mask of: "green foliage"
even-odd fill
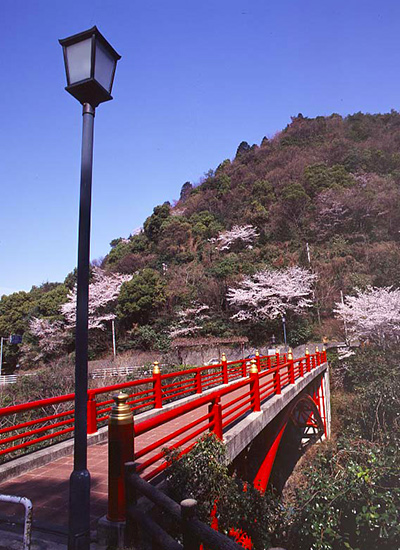
[[[342,393],[334,396],[334,410],[340,438],[322,446],[310,464],[302,470],[293,500],[285,505],[294,506],[289,528],[293,547],[299,550],[360,550],[376,548],[391,550],[398,547],[400,540],[400,526],[398,520],[398,512],[400,504],[399,457],[398,441],[400,437],[399,356],[397,350],[384,351],[374,348],[359,349],[353,356],[339,360],[337,355],[329,354],[334,385],[342,388]]]
[[[157,271],[147,268],[122,285],[118,300],[117,313],[119,318],[127,325],[134,323],[147,324],[151,318],[157,315],[166,302],[165,283]]]
[[[253,194],[256,199],[264,206],[273,201],[275,197],[274,190],[272,185],[269,181],[265,180],[255,180],[253,187]]]
[[[196,213],[190,216],[189,221],[191,225],[193,235],[197,238],[204,241],[216,236],[223,228],[222,224],[218,221],[214,214],[206,210]]]
[[[310,197],[306,192],[303,186],[299,183],[291,183],[283,188],[282,193],[282,199],[285,207],[292,215],[296,215],[296,213],[301,213],[304,209],[308,207],[311,201]]]
[[[61,305],[66,302],[69,290],[66,285],[58,284],[55,287],[47,292],[43,292],[38,298],[35,306],[31,309],[30,314],[39,317],[43,317],[50,318],[51,320],[63,318],[60,312]]]
[[[119,344],[119,350],[122,351],[126,349],[138,349],[147,351],[148,350],[155,350],[161,352],[165,352],[169,350],[170,344],[170,337],[166,334],[148,325],[143,326],[138,326],[128,332],[128,338]]]
[[[305,479],[301,487],[296,490],[296,511],[290,528],[294,547],[300,550],[350,550],[379,548],[383,550],[394,550],[400,542],[400,526],[398,520],[398,511],[400,504],[400,489],[394,456],[365,441],[342,441],[330,444],[317,454],[312,463],[303,473]]]
[[[311,324],[302,318],[292,319],[294,324],[290,323],[288,330],[287,338],[289,343],[292,348],[299,345],[304,344],[312,340],[313,334],[313,328]]]
[[[225,280],[240,272],[241,266],[240,260],[237,254],[231,253],[224,257],[220,260],[214,263],[213,267],[211,268],[210,272],[214,277],[218,279]]]
[[[270,547],[273,538],[281,522],[281,518],[275,501],[272,496],[268,494],[264,496],[251,485],[243,482],[230,474],[226,465],[226,455],[225,446],[211,433],[199,440],[190,452],[180,457],[179,450],[166,451],[166,459],[170,465],[168,469],[168,485],[172,498],[179,502],[185,498],[195,498],[198,502],[198,517],[204,522],[210,524],[212,519],[211,514],[215,507],[219,531],[229,535],[232,529],[245,532],[250,537],[256,550]]]
[[[145,220],[143,227],[144,235],[151,241],[156,242],[158,238],[162,224],[170,215],[171,208],[169,203],[164,203],[163,205],[157,206],[153,209],[153,214]]]
[[[307,167],[304,171],[305,187],[310,196],[312,197],[325,189],[331,188],[350,187],[354,182],[352,176],[347,172],[344,166],[340,165],[336,165],[329,167],[323,164],[315,164]]]

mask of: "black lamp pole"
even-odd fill
[[[68,550],[88,550],[90,546],[90,476],[87,466],[87,401],[88,379],[88,320],[89,276],[92,174],[94,122],[95,109],[86,102],[83,106],[83,119],[81,165],[79,227],[78,242],[77,295],[76,336],[75,381],[75,420],[74,443],[74,469],[70,477],[69,524],[69,531]]]
[[[87,466],[87,402],[88,380],[88,325],[91,204],[94,123],[95,109],[99,104],[112,99],[111,93],[117,62],[121,57],[95,26],[92,28],[59,41],[63,48],[67,80],[66,90],[83,105],[83,123],[81,161],[80,202],[78,245],[76,327],[75,396],[74,468],[70,478],[69,521],[68,550],[89,550],[90,544],[90,476]]]

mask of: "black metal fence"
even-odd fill
[[[143,539],[150,540],[153,549],[174,550],[199,550],[201,544],[209,550],[243,550],[242,547],[226,536],[211,528],[196,517],[196,510],[197,502],[192,499],[186,499],[179,504],[148,482],[142,479],[136,472],[136,466],[134,462],[127,462],[125,466],[126,516],[125,544],[136,548],[147,545]],[[168,515],[181,534],[180,543],[160,525],[144,508],[138,501],[141,496],[145,497],[160,510]]]

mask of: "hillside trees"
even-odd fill
[[[231,230],[225,231],[220,233],[216,239],[217,247],[220,251],[229,250],[233,249],[236,246],[241,246],[247,248],[251,247],[254,242],[258,237],[258,234],[255,228],[251,225],[245,225],[241,226],[235,225]]]
[[[357,289],[355,296],[346,296],[343,303],[337,303],[334,311],[347,325],[349,332],[356,337],[365,340],[367,339],[377,343],[379,345],[385,347],[391,342],[397,341],[400,335],[400,290],[389,287],[379,288],[373,287],[369,287],[364,291]]]
[[[117,313],[127,328],[133,323],[146,324],[159,313],[160,309],[165,305],[167,300],[166,291],[166,283],[156,270],[147,268],[135,275],[127,282],[122,285],[118,300]]]
[[[26,356],[25,363],[29,360],[35,362],[49,360],[66,352],[73,342],[73,333],[76,323],[76,303],[77,289],[76,285],[69,292],[64,303],[55,310],[58,315],[48,316],[43,316],[43,309],[36,309],[36,314],[42,313],[42,315],[31,317],[29,323],[29,334],[24,351]],[[89,286],[89,296],[88,327],[91,332],[95,329],[106,330],[106,322],[116,318],[115,307],[117,298],[122,284],[131,279],[131,275],[124,275],[116,273],[107,274],[104,270],[97,267],[92,267],[92,274]],[[65,297],[65,292],[60,295]]]
[[[280,270],[264,269],[251,276],[245,277],[237,288],[228,288],[228,302],[237,311],[232,318],[238,321],[253,321],[283,317],[289,311],[298,314],[312,306],[312,301],[309,297],[312,291],[312,285],[317,277],[306,269],[297,266]]]
[[[158,330],[158,319],[166,327],[178,310],[189,308],[193,301],[206,304],[217,318],[223,319],[227,331],[240,332],[250,327],[236,323],[228,316],[227,288],[236,288],[241,278],[262,270],[267,265],[274,269],[282,269],[290,265],[309,266],[303,252],[308,241],[313,251],[313,269],[319,276],[315,283],[322,319],[331,317],[333,304],[337,301],[341,290],[348,295],[356,285],[364,290],[369,285],[382,287],[398,284],[400,212],[400,114],[394,111],[383,115],[364,115],[360,113],[344,118],[336,114],[312,119],[299,115],[280,133],[257,146],[241,145],[235,158],[221,162],[215,171],[211,169],[197,184],[185,182],[181,199],[172,206],[168,203],[156,206],[139,233],[111,241],[111,250],[101,265],[106,271],[141,276],[148,268],[164,283],[163,298],[154,311],[142,316],[125,303],[120,313],[120,329],[129,330],[132,323],[152,324],[152,330]],[[0,327],[4,335],[26,329],[32,317],[59,320],[59,308],[76,282],[76,273],[72,272],[62,285],[45,284],[22,296],[11,296],[0,303]],[[238,238],[227,243],[212,240],[225,235],[229,240],[233,230],[251,226],[258,236],[247,241]]]
[[[115,319],[116,315],[114,309],[122,284],[131,280],[132,276],[115,273],[108,274],[102,269],[95,267],[92,272],[92,279],[89,284],[89,296],[88,325],[89,329],[96,329],[105,330],[105,322]],[[77,287],[75,286],[69,293],[67,302],[61,306],[61,311],[65,318],[68,330],[74,328],[76,323],[76,307]]]

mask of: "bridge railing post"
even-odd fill
[[[153,365],[153,380],[154,402],[154,406],[157,410],[162,408],[162,397],[161,378],[161,374],[159,366],[159,364],[156,360]]]
[[[251,362],[250,373],[250,389],[252,408],[253,412],[259,412],[261,409],[260,397],[259,378],[259,373],[256,360],[252,358]]]
[[[87,434],[93,434],[97,432],[97,410],[96,406],[95,395],[90,391],[88,392],[87,411]]]
[[[202,383],[201,374],[201,370],[199,367],[196,372],[195,379],[196,392],[197,394],[201,394],[202,392]]]
[[[190,525],[190,520],[196,517],[197,501],[193,499],[185,499],[180,502],[181,515],[182,523],[183,545],[184,550],[200,550],[200,543],[197,537],[194,535],[193,530]]]
[[[316,346],[315,350],[316,366],[319,366],[320,364],[320,355],[319,348],[320,347]]]
[[[259,373],[261,370],[261,363],[260,359],[259,350],[257,349],[255,353],[255,358],[258,371]]]
[[[293,349],[289,348],[288,355],[288,377],[290,385],[295,383],[294,362],[293,357],[292,350]]]
[[[222,407],[220,402],[220,398],[218,395],[209,405],[209,413],[211,416],[210,422],[211,422],[213,426],[212,430],[216,436],[218,438],[222,441],[223,437],[222,418]]]
[[[136,489],[130,480],[131,476],[136,474],[136,463],[130,461],[125,463],[125,479],[126,501],[126,516],[125,537],[124,544],[129,547],[131,546],[138,547],[139,541],[138,526],[132,515],[128,513],[128,508],[136,506],[138,497]]]
[[[276,352],[276,364],[274,374],[273,373],[274,385],[275,393],[277,394],[281,394],[281,387],[280,366],[280,361],[279,350],[277,347]]]
[[[242,376],[243,378],[247,377],[247,361],[244,359],[242,362]]]
[[[127,402],[129,396],[121,392],[113,398],[115,402],[112,408],[108,424],[108,447],[109,451],[108,462],[108,510],[107,519],[110,521],[119,522],[125,520],[125,481],[124,466],[126,462],[133,461],[134,453],[134,424],[132,412]]]
[[[308,372],[312,371],[311,370],[310,356],[309,351],[307,346],[305,349],[306,371]]]
[[[323,362],[327,362],[327,355],[325,346],[323,346],[322,351],[322,360]]]
[[[228,376],[227,359],[225,353],[222,353],[221,363],[222,365],[222,382],[223,384],[227,384],[228,382]]]

